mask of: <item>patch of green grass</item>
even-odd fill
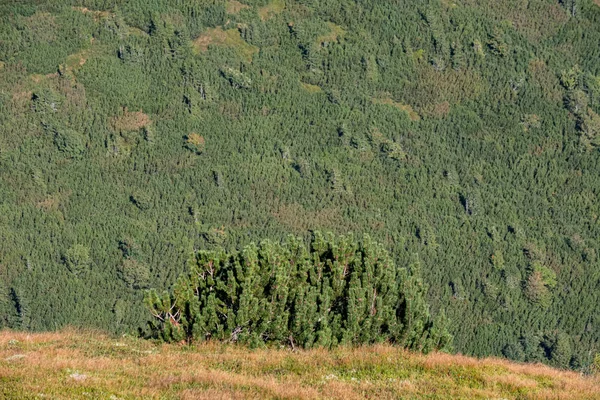
[[[282,12],[285,8],[285,4],[284,0],[272,0],[267,6],[261,7],[258,11],[259,16],[263,21],[267,20],[276,15]]]
[[[342,27],[331,22],[327,22],[328,27],[329,29],[329,33],[317,37],[316,41],[316,45],[322,45],[326,43],[333,42],[344,36],[345,31]]]
[[[410,105],[397,102],[388,97],[383,97],[381,98],[373,98],[372,101],[375,104],[391,106],[399,110],[406,112],[412,121],[417,121],[421,119],[418,113],[414,111]]]
[[[301,82],[301,85],[303,89],[312,94],[322,92],[321,86],[309,84],[307,83]]]

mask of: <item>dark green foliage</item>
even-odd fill
[[[144,211],[149,209],[152,205],[152,200],[149,195],[147,195],[144,191],[140,190],[130,196],[131,201],[139,210]]]
[[[551,302],[551,295],[550,290],[557,285],[556,276],[555,272],[549,268],[543,265],[540,261],[537,260],[532,262],[532,264],[529,269],[529,275],[525,284],[525,292],[530,301],[543,307],[548,307]]]
[[[405,268],[398,268],[382,245],[365,236],[359,244],[349,236],[336,237],[315,232],[309,250],[299,238],[289,237],[282,245],[266,240],[257,245],[248,245],[243,250],[228,253],[221,249],[198,252],[190,262],[190,271],[177,282],[172,291],[161,296],[155,291],[148,292],[145,301],[155,319],[150,324],[153,334],[167,341],[181,341],[226,340],[255,346],[264,343],[282,344],[307,348],[315,346],[332,347],[339,344],[354,345],[387,341],[414,350],[428,352],[434,349],[448,349],[452,338],[446,330],[443,319],[433,320],[424,297],[425,287],[418,276],[408,274]]]
[[[252,83],[251,79],[241,72],[229,67],[221,69],[221,73],[225,79],[227,79],[231,85],[235,88],[242,88],[249,89]]]
[[[120,267],[121,277],[126,284],[131,287],[135,289],[145,288],[148,287],[150,280],[150,273],[147,267],[143,264],[134,259],[125,259]]]
[[[571,346],[571,339],[565,333],[561,332],[554,338],[553,342],[549,348],[550,356],[552,363],[558,367],[565,368],[571,366],[572,359],[573,353]]]
[[[46,5],[36,6],[23,4],[22,7],[29,7],[25,12],[24,8],[7,11],[8,6],[0,6],[0,59],[19,61],[31,73],[45,74],[55,72],[64,61],[67,56],[75,52],[89,43],[89,37],[94,24],[91,16],[74,10],[67,4],[52,6]]]
[[[68,249],[63,257],[66,266],[73,274],[78,275],[82,273],[89,267],[90,261],[89,249],[81,244],[75,244]]]
[[[504,356],[510,359],[517,361],[525,361],[525,353],[520,343],[509,343],[503,348],[502,353]]]
[[[63,129],[59,130],[54,130],[54,143],[59,151],[63,152],[69,157],[74,158],[78,158],[82,156],[85,150],[85,144],[81,135],[74,131],[70,129]]]

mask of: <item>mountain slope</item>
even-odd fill
[[[134,331],[149,318],[141,303],[144,288],[169,289],[194,250],[222,246],[230,250],[266,238],[278,240],[291,233],[308,238],[311,230],[367,233],[387,247],[401,265],[423,275],[434,314],[444,311],[451,321],[455,348],[464,354],[501,356],[580,369],[590,364],[600,342],[600,204],[597,200],[600,182],[600,7],[593,0],[470,1],[318,0],[176,0],[80,0],[46,1],[2,2],[0,12],[0,326],[33,330],[55,329],[68,325],[94,327],[116,332]]]

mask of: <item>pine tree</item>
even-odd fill
[[[550,349],[550,357],[552,364],[553,364],[561,368],[568,368],[573,354],[570,337],[561,331],[556,337]]]
[[[361,242],[355,242],[351,236],[336,237],[315,232],[309,251],[298,238],[290,237],[282,244],[265,240],[258,245],[248,245],[242,251],[226,252],[222,249],[197,252],[191,260],[189,273],[181,277],[171,293],[157,294],[155,290],[148,291],[145,302],[154,317],[150,325],[153,335],[166,341],[228,340],[253,346],[275,343],[308,348],[315,346],[332,347],[339,343],[353,345],[386,341],[425,352],[435,349],[447,349],[451,342],[444,317],[434,320],[424,299],[425,287],[419,277],[410,274],[404,269],[396,267],[384,247],[365,236]]]

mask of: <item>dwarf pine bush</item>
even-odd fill
[[[361,242],[354,241],[352,236],[335,237],[331,234],[324,235],[316,232],[308,248],[301,239],[290,236],[283,244],[267,240],[246,246],[243,250],[229,253],[223,250],[197,252],[189,263],[189,272],[180,278],[172,291],[160,295],[154,290],[147,292],[145,301],[153,316],[150,326],[154,336],[166,341],[203,341],[208,339],[236,342],[251,345],[275,344],[307,348],[316,346],[330,347],[342,344],[353,345],[382,342],[389,342],[411,349],[427,352],[433,349],[448,349],[452,340],[442,319],[434,321],[424,300],[425,288],[419,277],[409,275],[405,268],[398,268],[382,245],[365,236]]]

